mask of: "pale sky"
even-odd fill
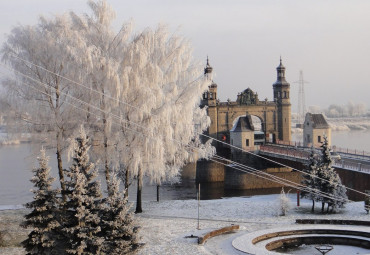
[[[159,22],[166,23],[174,30],[179,29],[180,33],[191,40],[194,51],[194,57],[205,64],[207,54],[215,73],[214,80],[218,85],[218,96],[222,102],[229,98],[234,101],[238,93],[249,87],[259,94],[260,100],[267,98],[272,101],[272,85],[276,80],[276,69],[281,55],[286,69],[286,79],[290,82],[293,111],[297,110],[298,85],[299,71],[303,70],[305,80],[309,82],[305,87],[307,106],[314,105],[325,107],[334,104],[346,105],[349,101],[366,103],[369,108],[368,98],[370,94],[370,1],[364,0],[235,0],[228,1],[221,0],[108,0],[117,13],[116,26],[132,18],[138,31],[148,26],[154,28]],[[35,25],[40,14],[49,17],[72,10],[79,14],[89,12],[86,0],[0,0],[0,43],[4,42],[4,34],[9,33],[16,24]]]

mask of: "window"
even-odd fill
[[[318,142],[321,143],[321,136],[318,136]]]
[[[287,93],[288,92],[284,91],[284,98],[287,98]]]
[[[209,98],[212,99],[213,99],[213,93],[211,91],[209,94]]]
[[[249,147],[249,139],[246,139],[246,146]]]
[[[310,143],[311,141],[310,136],[311,135],[307,134],[307,142]]]

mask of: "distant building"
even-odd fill
[[[273,100],[269,101],[268,99],[260,100],[257,93],[250,88],[248,88],[239,93],[235,101],[229,100],[222,102],[218,99],[217,84],[213,82],[212,75],[213,70],[207,58],[206,66],[204,69],[204,76],[210,83],[208,90],[204,92],[200,107],[207,107],[207,112],[211,122],[206,134],[213,138],[224,141],[223,142],[214,144],[218,147],[228,148],[227,143],[232,143],[231,136],[233,125],[239,117],[243,116],[247,113],[252,116],[258,117],[261,123],[261,130],[256,133],[260,144],[266,141],[276,142],[278,141],[291,142],[291,114],[290,91],[290,84],[286,81],[285,74],[285,69],[281,59],[279,65],[276,69],[277,75],[277,80],[272,84]],[[246,137],[242,137],[245,138],[240,146],[245,147],[253,147],[254,143],[251,138],[249,141],[249,146],[246,146]],[[243,129],[243,136],[248,135],[244,132],[252,132]],[[235,146],[237,140],[232,139]],[[234,137],[238,134],[234,131]]]
[[[312,146],[317,147],[321,146],[324,140],[323,137],[325,136],[327,137],[329,146],[331,145],[331,129],[325,118],[322,114],[315,114],[307,113],[305,117],[304,125],[303,130],[303,140],[304,146],[308,146],[308,147]]]
[[[254,127],[251,116],[247,114],[246,116],[240,116],[237,120],[233,127],[230,131],[230,141],[231,145],[235,146],[244,150],[250,151],[255,149],[255,142],[254,138],[255,134]]]

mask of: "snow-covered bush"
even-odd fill
[[[280,195],[278,199],[278,208],[279,216],[285,216],[287,213],[291,208],[291,202],[289,198],[287,196],[284,191],[284,188],[282,188]]]

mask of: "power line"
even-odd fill
[[[291,169],[321,180],[333,184],[333,183],[329,181],[319,177],[291,167],[276,161],[267,158],[249,151],[243,150],[243,149],[227,143],[216,139],[207,135],[198,132],[194,132],[201,136],[208,138],[226,145],[230,147],[250,154],[255,156],[269,161],[282,166],[287,167]],[[75,84],[83,87],[89,89],[89,90],[100,94],[100,95],[104,95],[109,98],[126,105],[133,108],[138,109],[140,109],[139,108],[130,104],[104,94],[104,93],[98,91],[80,83],[76,82],[61,75],[55,73],[44,68],[40,66],[16,56],[14,57],[26,63],[27,63],[43,69],[44,70],[57,76],[66,79],[71,82],[75,83]],[[364,195],[368,195],[367,194],[357,190],[346,187],[347,189]],[[198,77],[198,78],[190,83],[190,84],[200,79],[202,77]],[[337,184],[341,186],[345,187],[343,184]],[[107,114],[112,114],[109,112],[104,112]],[[152,113],[151,113],[151,115],[156,115]],[[134,123],[132,124],[139,125],[135,123]],[[91,105],[91,106],[96,107],[96,106]],[[13,69],[13,71],[17,71],[15,70]],[[87,104],[89,103],[83,102]],[[121,119],[119,116],[117,117]]]
[[[241,164],[227,159],[219,156],[214,157],[224,161],[228,161],[235,165],[240,167],[234,167],[232,166],[230,167],[243,172],[243,168],[249,170],[248,172],[258,176],[262,178],[292,187],[299,189],[310,190],[314,191],[314,193],[319,193],[321,192],[316,190],[308,187],[303,187],[305,186],[271,175],[270,175],[261,171]],[[84,104],[92,107],[99,111],[104,112],[107,114],[114,116],[114,118],[118,120],[122,120],[122,118],[111,113],[112,112],[105,111],[91,104],[87,103],[80,99],[74,97],[68,94],[68,96],[77,101]],[[19,74],[23,76],[43,85],[44,86],[48,86],[54,89],[51,85],[48,85],[34,79],[34,78],[24,75],[21,73]],[[35,89],[43,94],[50,96],[52,96],[45,92],[30,86],[31,88]],[[333,199],[330,194],[326,193],[322,193],[322,196],[327,197]],[[143,133],[129,128],[127,129],[145,136]],[[270,178],[260,175],[259,175],[254,172],[261,172],[266,175],[270,177]],[[76,106],[69,102],[64,102],[71,105],[76,108],[81,110],[81,108]],[[134,124],[139,127],[143,128],[143,126],[129,121],[129,122]],[[178,142],[180,146],[185,146],[174,139],[170,139],[177,142]],[[216,162],[223,164],[223,163],[218,161],[212,160]],[[195,147],[194,147],[191,149],[200,149]],[[335,199],[341,201],[343,199]],[[20,73],[18,71],[14,70],[13,71]],[[121,125],[120,124],[113,122],[115,124]],[[28,85],[23,82],[23,84]],[[67,93],[61,92],[65,94]],[[155,138],[150,138],[153,139]],[[191,147],[193,146],[188,146]],[[229,166],[231,165],[226,165]]]

